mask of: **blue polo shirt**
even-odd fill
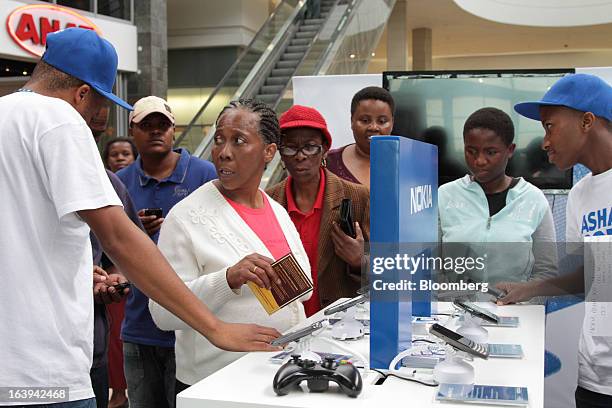
[[[161,208],[164,218],[173,206],[205,183],[217,177],[214,166],[210,162],[191,156],[187,150],[179,149],[175,151],[181,155],[174,172],[167,178],[159,181],[145,174],[143,170],[140,157],[129,166],[121,170],[117,174],[126,187],[133,201],[137,211],[144,208]],[[122,327],[121,337],[123,341],[139,344],[164,347],[174,347],[175,336],[173,331],[163,331],[157,328],[151,317],[148,307],[148,297],[132,284],[126,303],[124,321]],[[150,237],[157,243],[159,232]]]

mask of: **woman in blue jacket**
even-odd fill
[[[439,205],[441,236],[443,243],[462,243],[461,247],[468,247],[472,255],[484,256],[484,269],[467,272],[468,276],[463,276],[447,271],[446,276],[448,280],[470,279],[476,282],[487,282],[491,285],[501,281],[522,281],[547,278],[557,273],[557,257],[555,241],[555,230],[550,207],[542,191],[522,178],[514,178],[506,174],[506,167],[515,150],[514,137],[514,128],[511,118],[499,109],[488,107],[476,111],[466,120],[463,131],[465,160],[471,174],[439,187]],[[448,256],[448,247],[457,249],[456,245],[444,245]]]

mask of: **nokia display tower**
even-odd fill
[[[438,239],[437,193],[438,167],[437,146],[399,136],[374,136],[371,141],[371,232],[369,281],[370,289],[370,363],[373,368],[386,369],[397,354],[411,346],[411,316],[429,316],[431,312],[431,292],[419,290],[420,282],[432,280],[431,271],[421,267],[413,268],[410,258],[421,258],[430,256]]]

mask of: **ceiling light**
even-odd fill
[[[583,26],[612,23],[612,0],[587,1],[565,0],[453,0],[457,5],[465,11],[481,18],[500,23],[524,26],[549,27],[560,27]]]

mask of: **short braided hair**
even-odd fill
[[[267,145],[273,143],[280,145],[280,128],[277,116],[274,110],[270,106],[263,102],[253,99],[238,99],[230,102],[220,113],[215,124],[218,125],[219,120],[226,111],[232,109],[244,109],[259,115],[259,134]]]

